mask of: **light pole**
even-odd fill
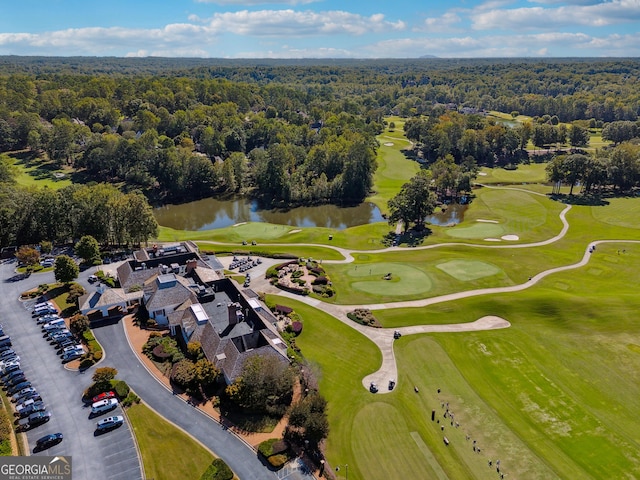
[[[339,465],[335,467],[335,471],[337,472],[340,471],[340,467],[343,466],[345,469],[345,480],[348,480],[348,464],[343,464],[345,465]]]

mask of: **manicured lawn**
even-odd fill
[[[381,134],[377,138],[380,145],[377,157],[378,167],[375,173],[373,190],[376,193],[367,199],[377,205],[381,211],[387,212],[387,201],[397,194],[401,187],[405,183],[421,169],[419,163],[406,157],[403,152],[412,144],[403,134],[404,121],[398,117],[388,117],[387,122],[394,122],[395,126],[393,130],[387,129]]]
[[[145,405],[141,403],[133,406],[126,411],[141,452],[146,478],[157,480],[173,480],[177,479],[192,480],[198,480],[210,464],[214,457],[208,450],[185,433],[162,418]]]
[[[531,163],[518,165],[518,168],[514,170],[508,170],[500,167],[492,168],[483,167],[475,181],[478,183],[489,184],[497,183],[502,184],[547,183],[547,175],[545,169],[547,163]]]
[[[19,185],[28,186],[47,187],[56,190],[71,185],[70,171],[66,171],[57,167],[51,162],[41,159],[31,159],[29,152],[18,152],[13,154],[8,155],[17,169],[18,173],[16,180]],[[60,178],[56,178],[55,174],[63,175]]]

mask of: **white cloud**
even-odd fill
[[[579,55],[582,51],[591,56],[640,56],[640,33],[595,37],[582,33],[549,32],[545,33],[514,35],[491,35],[480,37],[469,36],[446,38],[429,37],[386,40],[368,46],[360,52],[356,52],[355,56],[368,57],[406,57],[413,58],[428,54],[446,58],[511,57],[562,56]]]
[[[241,35],[264,36],[295,36],[344,34],[349,35],[361,35],[368,33],[388,32],[390,30],[402,30],[406,28],[406,24],[402,21],[392,22],[386,21],[383,14],[375,14],[368,17],[343,11],[335,11],[317,12],[309,10],[305,11],[296,11],[289,9],[285,10],[240,11],[236,12],[215,13],[208,23],[212,29],[218,32],[226,31]]]
[[[277,4],[294,5],[314,3],[322,0],[196,0],[197,3],[211,3],[219,5],[226,5],[249,6],[261,5],[266,4]]]
[[[457,24],[461,23],[461,18],[457,13],[451,12],[447,12],[441,16],[435,18],[431,17],[424,20],[424,29],[430,32],[451,32],[455,30]]]
[[[636,21],[640,20],[640,0],[613,0],[592,4],[568,5],[550,8],[538,7],[487,10],[472,14],[473,28],[477,30],[487,30],[498,29],[519,31],[525,29],[550,29],[574,25],[598,27]]]

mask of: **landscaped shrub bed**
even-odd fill
[[[275,468],[281,468],[289,460],[288,451],[289,449],[287,443],[281,439],[273,438],[275,439],[269,439],[261,443],[258,448],[259,453],[269,462],[269,464]]]
[[[347,317],[353,321],[366,326],[370,326],[378,328],[381,328],[382,326],[375,317],[369,309],[355,309],[354,311],[347,313]]]
[[[220,458],[216,458],[207,469],[200,478],[200,480],[231,480],[234,478],[234,474],[226,463]]]

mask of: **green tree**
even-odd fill
[[[265,413],[273,415],[283,415],[291,400],[293,391],[294,375],[289,365],[278,356],[252,356],[245,360],[240,376],[225,390],[229,399],[241,407],[253,412]]]
[[[96,260],[100,259],[100,248],[98,243],[96,239],[90,235],[84,235],[75,245],[74,250],[77,255],[84,260],[85,263],[91,263]]]
[[[54,265],[54,274],[56,281],[64,283],[69,283],[78,277],[79,273],[79,268],[75,261],[70,257],[65,255],[61,255],[56,258]]]
[[[569,142],[572,147],[577,148],[585,147],[589,145],[590,135],[588,129],[576,124],[572,124],[569,130]]]
[[[289,425],[302,430],[301,435],[313,445],[318,445],[323,439],[328,437],[329,431],[329,425],[326,410],[327,402],[318,392],[311,392],[292,407],[289,414]]]
[[[405,233],[413,222],[419,227],[423,226],[426,216],[432,213],[435,207],[436,201],[435,195],[430,190],[431,175],[426,170],[421,170],[408,182],[404,184],[398,194],[388,201],[388,206],[390,213],[388,222],[392,225],[402,221]]]
[[[181,387],[187,390],[191,388],[195,378],[195,365],[191,360],[183,359],[176,363],[173,367],[171,371],[171,380]]]
[[[80,314],[72,317],[70,321],[71,330],[75,332],[80,334],[85,331],[89,329],[90,323],[89,318],[85,315],[80,315]]]
[[[104,391],[110,388],[110,382],[115,378],[118,373],[118,370],[112,367],[101,367],[96,369],[92,377],[92,379],[97,389]]]
[[[215,367],[210,361],[205,358],[202,358],[195,363],[194,370],[194,380],[204,387],[206,388],[214,383],[220,374],[220,370]]]

